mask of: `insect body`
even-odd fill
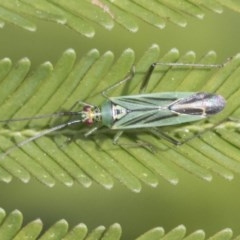
[[[199,120],[219,112],[225,107],[225,101],[223,97],[219,95],[202,92],[195,93],[191,92],[165,92],[163,93],[157,93],[136,95],[130,96],[112,97],[101,106],[101,120],[103,125],[113,129],[118,129],[122,130],[127,129],[145,128],[167,126]]]
[[[140,89],[141,94],[115,97],[110,97],[106,94],[111,90],[132,79],[134,75],[134,67],[126,78],[102,92],[103,96],[108,99],[100,106],[96,106],[79,101],[77,103],[78,105],[82,105],[82,111],[78,111],[60,112],[47,115],[38,116],[27,118],[3,120],[1,122],[7,122],[20,121],[34,119],[39,119],[49,117],[75,116],[74,120],[70,120],[67,122],[42,131],[36,135],[21,142],[6,151],[3,155],[6,156],[13,150],[52,132],[62,129],[68,126],[85,123],[86,125],[93,126],[90,130],[85,133],[85,136],[89,136],[96,131],[102,126],[118,131],[114,139],[114,143],[117,143],[119,137],[123,131],[129,129],[152,128],[167,126],[190,122],[199,120],[215,114],[221,111],[225,106],[225,101],[222,96],[215,94],[203,92],[173,92],[151,93],[148,94],[142,93],[145,89],[148,83],[151,74],[156,65],[178,66],[207,68],[218,67],[222,67],[222,65],[214,65],[167,63],[154,63],[151,66],[144,80]],[[178,145],[178,142],[165,134],[163,134],[163,137],[173,143]]]

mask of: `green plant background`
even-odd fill
[[[115,222],[120,223],[123,229],[123,239],[131,239],[156,226],[163,226],[166,232],[180,224],[184,224],[187,228],[189,233],[200,228],[205,230],[208,236],[226,227],[231,227],[237,236],[240,232],[240,180],[238,175],[231,183],[219,178],[215,175],[211,183],[200,180],[176,167],[180,181],[179,185],[173,186],[161,180],[156,189],[145,186],[140,194],[133,193],[116,182],[113,189],[109,191],[95,184],[90,189],[84,189],[78,185],[68,188],[59,183],[51,189],[33,180],[26,185],[15,180],[9,184],[0,183],[0,206],[9,212],[17,208],[23,213],[25,223],[38,218],[42,219],[46,227],[64,217],[72,226],[83,221],[90,229],[100,225],[108,226]],[[240,14],[225,9],[224,13],[220,15],[208,12],[202,21],[190,19],[187,28],[181,28],[169,23],[165,29],[160,30],[139,21],[140,29],[137,33],[133,34],[117,26],[111,31],[104,30],[96,25],[96,36],[92,39],[86,38],[60,25],[48,22],[37,21],[38,31],[34,33],[25,31],[9,24],[0,31],[0,57],[10,57],[14,62],[21,58],[27,56],[32,60],[32,69],[36,68],[41,62],[48,61],[55,63],[64,50],[71,47],[75,49],[79,58],[91,49],[96,48],[103,52],[111,49],[117,57],[125,49],[131,47],[136,53],[137,59],[154,43],[159,44],[163,54],[173,47],[177,48],[183,53],[193,49],[199,57],[209,50],[215,50],[218,55],[218,62],[223,62],[227,58],[240,52]]]

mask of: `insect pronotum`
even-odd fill
[[[195,64],[154,62],[150,67],[142,84],[138,95],[130,95],[114,97],[110,97],[106,94],[111,90],[129,81],[133,78],[135,71],[134,66],[128,75],[122,80],[106,89],[101,93],[107,100],[100,106],[92,105],[84,102],[78,101],[74,105],[78,104],[82,105],[82,111],[77,111],[59,112],[51,114],[24,118],[1,120],[2,123],[45,118],[50,117],[75,116],[76,118],[42,131],[34,136],[23,141],[8,149],[2,156],[3,157],[7,155],[15,149],[20,147],[43,136],[75,124],[85,124],[93,127],[83,135],[86,137],[92,134],[101,127],[104,126],[117,131],[113,141],[116,145],[120,136],[124,130],[130,129],[151,128],[157,131],[157,127],[175,125],[200,120],[218,113],[224,109],[226,101],[221,95],[203,92],[171,92],[149,93],[144,93],[149,81],[151,74],[157,65],[173,67],[213,68],[221,68],[226,64]],[[172,143],[177,145],[188,141],[188,139],[180,142],[164,133],[159,132],[162,137]]]

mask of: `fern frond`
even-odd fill
[[[215,117],[209,118],[209,122],[199,122],[183,126],[174,126],[170,128],[161,128],[161,130],[181,139],[193,134],[197,134],[209,128],[222,121],[213,131],[205,133],[180,147],[176,147],[145,130],[135,130],[124,133],[119,142],[125,143],[120,146],[113,145],[112,141],[115,131],[106,128],[98,131],[88,138],[83,137],[83,133],[87,131],[88,127],[68,128],[49,136],[45,136],[16,149],[0,160],[0,181],[10,182],[13,176],[24,182],[30,181],[31,175],[48,186],[53,186],[58,181],[70,187],[75,181],[88,188],[94,181],[108,189],[113,188],[114,178],[135,192],[140,192],[143,183],[153,187],[157,187],[160,176],[172,184],[178,184],[178,176],[172,168],[171,163],[175,164],[198,177],[210,182],[214,172],[228,180],[232,180],[235,174],[240,174],[240,165],[238,133],[239,125],[238,121],[223,121],[232,116],[239,118],[239,77],[240,55],[237,55],[220,69],[214,70],[157,67],[153,73],[147,91],[152,92],[177,91],[199,91],[218,92],[227,99],[226,109]],[[130,49],[126,49],[118,59],[114,61],[114,55],[110,52],[100,55],[96,49],[91,50],[88,54],[77,62],[75,50],[68,49],[53,67],[49,62],[42,64],[34,73],[29,73],[30,62],[26,59],[21,60],[12,67],[8,59],[0,61],[0,68],[4,70],[0,82],[1,99],[0,120],[40,115],[69,110],[75,102],[79,100],[100,106],[106,99],[100,94],[104,89],[124,78],[134,63],[134,52]],[[138,92],[139,87],[151,63],[158,61],[167,62],[194,62],[196,57],[191,51],[180,57],[179,52],[175,49],[170,50],[166,55],[160,58],[160,51],[158,45],[152,45],[136,64],[136,73],[133,79],[129,84],[120,87],[111,92],[112,96],[130,95]],[[58,124],[59,120],[40,119],[3,124],[1,129],[0,144],[3,156],[5,151],[17,143],[37,134],[42,130]],[[216,56],[214,52],[209,52],[198,62],[205,63],[214,63]],[[145,145],[136,147],[136,143],[147,143],[150,148]],[[70,137],[71,143],[65,143]]]
[[[41,220],[37,219],[30,222],[23,226],[23,216],[21,212],[17,210],[13,211],[7,215],[3,209],[0,209],[0,220],[1,224],[0,229],[0,239],[27,240],[47,240],[51,239],[60,240],[78,240],[85,239],[108,240],[118,240],[122,239],[122,230],[121,225],[117,223],[111,224],[108,228],[103,226],[99,226],[94,229],[90,230],[88,228],[84,223],[80,223],[70,229],[67,221],[63,219],[58,221],[54,224],[46,229],[43,230],[43,224]],[[180,239],[193,240],[200,240],[209,239],[219,240],[223,239],[225,240],[229,240],[233,239],[233,233],[233,232],[230,228],[226,228],[221,230],[208,238],[205,237],[205,232],[202,230],[197,230],[189,234],[185,233],[188,231],[184,225],[179,225],[166,233],[162,227],[156,227],[140,235],[136,240],[151,240],[164,239],[175,240]],[[234,238],[237,239],[240,237],[238,236]]]
[[[137,19],[144,21],[158,28],[164,28],[167,22],[171,22],[184,28],[187,24],[187,19],[191,16],[201,20],[204,16],[207,9],[220,14],[223,10],[223,6],[239,12],[240,10],[240,5],[237,1],[225,0],[210,0],[206,1],[200,0],[193,0],[189,1],[183,0],[172,1],[166,0],[161,1],[127,0],[118,1],[112,0],[72,0],[68,1],[60,0],[37,0],[33,1],[29,0],[17,0],[13,1],[3,0],[0,3],[0,27],[4,26],[5,22],[14,24],[24,29],[31,31],[36,31],[36,25],[34,22],[34,18],[50,21],[62,24],[87,37],[94,37],[95,31],[92,23],[96,23],[107,29],[112,29],[115,23],[120,25],[132,32],[138,31],[138,23]]]

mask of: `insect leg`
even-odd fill
[[[113,139],[113,143],[117,145],[118,143],[118,141],[120,137],[123,133],[123,131],[118,131],[115,135]]]
[[[230,59],[228,61],[222,64],[210,64],[192,63],[187,63],[169,62],[155,62],[151,64],[146,74],[139,91],[140,94],[145,92],[151,76],[156,66],[158,65],[170,67],[190,68],[210,69],[213,68],[221,68],[225,66],[225,65]]]
[[[207,132],[214,130],[214,129],[225,122],[226,122],[226,119],[225,119],[221,121],[212,125],[212,126],[206,129],[195,134],[194,135],[187,138],[182,141],[179,141],[178,145],[181,145],[186,143],[195,138],[199,137]]]
[[[155,150],[153,145],[149,143],[139,140],[136,140],[136,143],[119,143],[119,139],[123,133],[125,131],[118,131],[115,135],[113,139],[113,144],[118,145],[124,147],[134,148],[139,147],[143,147],[150,151],[151,153],[155,153]]]
[[[157,128],[152,128],[148,129],[152,134],[160,138],[162,138],[175,145],[178,146],[182,145],[194,139],[199,137],[207,132],[211,131],[226,121],[225,119],[221,121],[215,124],[214,124],[210,127],[191,136],[182,140],[181,141],[174,138],[163,132],[159,131],[159,129]]]
[[[154,135],[158,137],[159,138],[161,138],[177,146],[177,145],[181,145],[182,143],[183,142],[179,141],[176,139],[163,132],[159,131],[159,129],[155,128],[148,128],[150,129],[146,129]]]
[[[93,128],[92,128],[83,135],[86,137],[87,137],[94,133],[95,132],[99,129],[99,127],[95,127]]]
[[[135,72],[135,68],[136,67],[132,66],[130,73],[122,80],[104,90],[102,93],[102,94],[105,98],[109,98],[108,97],[107,93],[113,89],[121,85],[130,80],[134,77]]]

